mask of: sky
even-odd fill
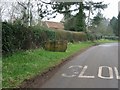
[[[102,11],[102,14],[104,15],[104,17],[111,19],[113,16],[117,17],[118,16],[118,3],[120,0],[93,0],[94,2],[104,1],[105,4],[110,4],[108,5],[108,8],[105,9],[104,11]],[[58,22],[61,21],[62,18],[63,18],[63,15],[61,15],[60,14],[55,19],[50,19],[50,21],[55,21],[55,22]],[[119,6],[119,10],[120,10],[120,6]],[[119,4],[120,5],[120,4]],[[47,20],[47,19],[46,20]]]
[[[95,2],[104,1],[105,4],[110,4],[107,6],[109,7],[104,10],[102,10],[102,15],[103,13],[104,17],[111,19],[113,16],[117,17],[118,15],[118,3],[120,0],[91,0],[94,1]],[[56,18],[48,20],[50,21],[60,22],[63,17],[63,15],[62,14],[58,14]],[[10,0],[4,0],[0,0],[1,1],[11,2],[10,1]],[[119,11],[120,9],[120,3],[119,5]],[[47,20],[46,18],[43,20]],[[15,0],[11,0],[12,2],[13,1]],[[20,0],[18,0],[18,1],[19,1]],[[23,0],[23,1],[24,1],[25,0]],[[43,1],[44,1],[45,0],[43,0]],[[48,0],[46,0],[46,1],[47,1]],[[89,0],[89,1],[90,1],[90,0]]]

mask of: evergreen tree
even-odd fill
[[[115,35],[118,36],[118,19],[115,17],[113,17],[110,21],[109,25],[107,25],[112,27],[110,28],[112,28]]]
[[[118,35],[120,40],[120,13],[119,11],[118,18],[118,30],[117,28],[118,31]]]
[[[77,11],[78,12],[75,16],[74,14],[75,18],[73,17],[74,18],[73,21],[74,22],[75,22],[74,30],[75,29],[77,31],[85,31],[85,25],[86,27],[85,20],[85,15],[84,10],[87,9],[85,10],[90,10],[90,14],[91,12],[90,8],[95,9],[93,10],[100,9],[98,10],[106,8],[108,6],[105,4],[102,3],[104,2],[96,2],[98,3],[91,2],[85,3],[87,2],[62,2],[58,3],[59,2],[55,3],[52,5],[52,9],[55,11],[53,11],[54,13],[57,12],[61,14],[64,14],[65,20],[65,22],[68,18],[69,19],[70,14],[73,12]],[[71,9],[71,6],[74,6],[72,5],[76,5],[76,9],[75,7],[72,11]],[[92,4],[87,4],[90,3]]]
[[[103,20],[103,16],[99,11],[96,16],[93,17],[92,21],[92,25],[95,26],[95,25],[98,26],[101,22]]]

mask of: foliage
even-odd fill
[[[79,2],[81,3],[75,2],[62,2],[53,4],[52,7],[55,13],[56,12],[64,14],[65,23],[64,26],[65,24],[65,29],[73,31],[84,31],[85,33],[85,25],[86,27],[85,20],[86,16],[84,12],[84,10],[88,10],[91,11],[91,8],[95,10],[97,9],[101,10],[99,9],[103,9],[104,10],[107,6],[107,4],[103,4],[103,2],[98,2],[87,1],[83,2]],[[72,16],[72,12],[76,12],[74,11],[78,12],[73,16],[75,17],[70,17]],[[70,8],[74,5],[76,5],[76,8],[72,9]],[[68,26],[71,25],[70,27]],[[69,24],[70,23],[72,24]]]
[[[118,19],[114,17],[110,20],[110,22],[108,26],[112,28],[115,35],[118,36]]]
[[[93,26],[89,27],[89,30],[93,33],[98,37],[107,36],[114,36],[115,34],[114,35],[112,27],[108,24],[110,23],[109,20],[104,17],[103,18],[103,14],[102,16],[99,12],[93,19],[92,21],[92,25]]]
[[[82,32],[82,31],[85,31],[85,23],[84,20],[81,21],[79,18],[80,18],[80,15],[77,15],[72,17],[67,20],[66,20],[66,22],[64,22],[64,26],[66,31],[67,30],[67,31],[77,31],[77,32]],[[85,18],[84,18],[85,19]],[[83,21],[83,22],[82,22]],[[81,27],[82,26],[82,27]]]
[[[108,43],[118,43],[118,40],[114,40],[104,39],[99,39],[101,40],[97,40],[97,43],[101,44]]]
[[[89,10],[91,6],[92,6],[92,7],[94,10],[99,9],[99,10],[102,9],[104,10],[107,6],[107,4],[103,4],[103,2],[96,2],[90,1],[87,1],[83,2],[57,2],[53,4],[50,5],[52,5],[52,9],[55,10],[52,12],[56,12],[67,15],[70,14],[75,11],[78,11],[79,14],[80,10],[79,12],[80,8],[81,6],[83,10],[84,9]],[[74,5],[78,6],[77,7],[71,10],[71,6],[73,6]]]
[[[3,72],[2,76],[3,81],[2,82],[3,88],[10,88],[17,87],[26,79],[30,79],[30,78],[42,73],[47,70],[51,67],[55,66],[56,65],[60,64],[61,61],[66,58],[70,56],[76,52],[84,48],[94,45],[94,43],[90,42],[80,42],[82,43],[68,44],[67,52],[52,52],[46,51],[42,49],[29,50],[21,52],[14,53],[12,56],[4,57],[3,58],[3,63],[2,61],[3,66],[2,69],[3,67]],[[96,42],[101,43],[107,43],[118,42],[113,40],[101,39],[103,40],[99,40]]]
[[[118,19],[118,36],[120,40],[120,12],[119,10]]]
[[[32,38],[32,33],[30,29],[29,31],[29,28],[24,27],[24,26],[19,24],[15,24],[13,25],[6,22],[3,22],[2,25],[2,44],[3,42],[2,46],[3,54],[7,52],[13,53],[14,51],[22,49],[27,49],[28,46],[29,48],[29,43],[32,43],[29,41],[33,41],[31,40]],[[23,45],[28,44],[25,46]]]
[[[75,20],[76,17],[74,16],[68,19],[64,22],[64,29],[67,30],[72,31],[76,31],[75,28],[76,20],[75,22],[76,18]]]
[[[65,41],[59,41],[61,40],[57,41],[59,40],[55,41],[49,41],[51,40],[47,41],[46,41],[43,48],[48,51],[61,52],[65,52],[67,48],[67,41],[63,40]]]
[[[69,42],[75,42],[84,41],[88,38],[86,38],[86,34],[81,32],[77,33],[75,32],[71,32],[63,30],[57,30],[59,31],[49,29],[47,28],[38,26],[26,27],[19,23],[12,24],[5,22],[1,23],[3,24],[2,29],[2,38],[3,36],[2,40],[3,42],[2,46],[2,50],[3,54],[9,53],[13,53],[19,50],[26,50],[31,49],[38,48],[43,46],[45,41],[52,40],[52,41],[57,40],[64,40],[62,41],[67,40]]]
[[[101,22],[103,19],[103,17],[101,13],[99,11],[96,16],[94,16],[92,21],[92,25],[94,25],[98,26]]]
[[[84,31],[85,33],[85,15],[83,11],[84,7],[83,9],[83,3],[80,3],[79,10],[79,14],[78,12],[76,16],[75,29],[77,31]]]
[[[105,39],[112,40],[118,40],[118,37],[116,36],[104,36],[101,38]]]
[[[94,44],[90,42],[81,42],[83,43],[70,44],[68,45],[67,52],[52,52],[46,51],[42,49],[29,50],[22,52],[18,52],[14,54],[11,56],[3,58],[3,88],[8,88],[12,87],[11,88],[19,86],[21,82],[22,83],[25,79],[28,79],[37,75],[38,74],[40,74],[49,69],[49,68],[59,64],[63,61],[62,60],[70,56],[76,52],[82,49],[90,46]]]

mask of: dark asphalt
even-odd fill
[[[118,65],[118,44],[116,43],[113,43],[109,44],[105,44],[97,46],[95,46],[91,48],[79,55],[73,58],[74,59],[70,61],[59,69],[57,73],[49,80],[44,84],[43,83],[42,88],[118,88],[118,79],[120,79],[119,75],[116,75],[120,73],[118,71],[117,73]]]

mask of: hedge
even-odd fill
[[[30,48],[32,44],[30,44],[34,42],[32,42],[33,40],[33,33],[30,29],[25,27],[22,25],[16,25],[18,24],[13,25],[6,22],[3,22],[2,25],[2,50],[3,54],[6,53],[12,53],[18,50],[22,50],[29,49]]]
[[[82,32],[74,32],[62,30],[54,30],[39,26],[26,27],[26,26],[19,24],[11,24],[6,22],[2,22],[2,53],[5,54],[9,53],[13,53],[19,50],[26,50],[30,49],[39,48],[43,46],[45,41],[52,40],[67,40],[69,42],[76,42],[83,41],[87,40],[86,34]]]

